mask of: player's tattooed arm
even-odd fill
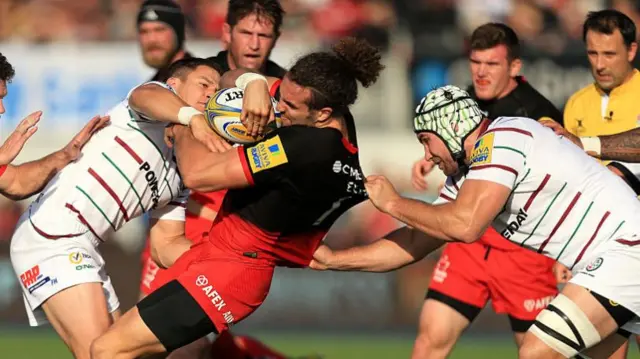
[[[57,172],[79,157],[82,148],[95,132],[107,125],[109,121],[109,117],[102,117],[96,116],[62,149],[40,159],[15,166],[9,165],[0,177],[0,193],[13,200],[19,200],[27,198],[41,190]]]
[[[385,272],[395,270],[420,260],[443,245],[444,241],[438,240],[410,227],[405,226],[391,232],[376,241],[364,246],[354,247],[342,250],[331,250],[327,245],[322,245],[317,249],[309,266],[315,270],[356,271]]]
[[[626,162],[640,162],[640,128],[639,128],[613,135],[605,136],[600,136],[601,150],[600,158],[604,160],[614,160]]]

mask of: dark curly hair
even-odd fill
[[[353,38],[344,38],[334,45],[331,52],[315,52],[304,56],[297,61],[286,75],[292,81],[301,86],[310,88],[312,93],[307,105],[314,111],[328,106],[338,113],[345,113],[350,105],[356,101],[358,93],[357,80],[365,87],[372,85],[377,79],[384,67],[381,63],[381,54],[377,49],[364,40]]]
[[[9,82],[12,80],[15,74],[15,71],[13,67],[8,61],[5,56],[0,53],[0,81]]]

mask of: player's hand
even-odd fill
[[[210,127],[204,115],[197,115],[192,118],[189,126],[193,135],[196,139],[207,147],[210,151],[218,153],[225,152],[233,147],[221,137],[216,134]]]
[[[401,197],[387,178],[381,175],[373,175],[367,177],[365,181],[365,187],[368,194],[369,198],[376,208],[385,213],[389,213],[389,205]]]
[[[583,147],[579,137],[572,134],[565,128],[557,122],[549,120],[540,121],[541,124],[553,130],[556,135],[561,136],[566,138],[575,144],[582,149]]]
[[[175,124],[170,124],[165,128],[164,135],[164,141],[168,148],[172,148],[173,146],[173,142],[175,135],[173,131]]]
[[[411,181],[413,188],[418,191],[426,191],[428,188],[428,184],[426,180],[425,181],[425,176],[429,174],[433,169],[435,167],[435,163],[424,158],[422,158],[415,162],[412,168],[412,172]]]
[[[316,250],[313,255],[313,259],[309,264],[309,268],[316,270],[326,270],[331,268],[329,264],[331,259],[333,255],[333,251],[325,244],[321,244]]]
[[[552,270],[554,274],[558,284],[563,284],[568,282],[572,277],[572,273],[570,269],[558,262],[555,262],[552,268]]]
[[[109,124],[110,118],[109,116],[95,116],[82,128],[62,150],[65,155],[71,161],[75,160],[79,157],[83,147],[95,133]]]
[[[36,132],[38,127],[36,126],[40,119],[43,111],[36,111],[23,119],[0,148],[0,165],[9,164],[15,159],[22,149],[27,140]]]
[[[256,137],[264,133],[267,123],[275,119],[272,101],[269,91],[268,84],[260,80],[256,80],[248,83],[245,89],[243,97],[243,106],[241,114],[241,121],[251,136]]]

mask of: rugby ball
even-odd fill
[[[243,101],[243,90],[234,87],[220,90],[210,98],[205,109],[205,115],[211,128],[219,135],[230,142],[238,144],[247,144],[255,142],[262,138],[255,138],[248,134],[246,128],[242,123],[240,119]],[[271,128],[276,127],[280,127],[280,114],[275,109],[277,104],[276,100],[272,98],[273,108],[274,108],[276,121],[268,126]]]

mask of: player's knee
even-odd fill
[[[444,330],[439,330],[431,326],[421,327],[415,342],[415,351],[434,353],[439,352],[443,352],[446,354],[452,348],[456,338],[450,331]]]
[[[90,351],[91,355],[90,359],[112,359],[118,357],[117,347],[114,343],[110,343],[108,336],[105,335],[98,338],[91,343]]]
[[[552,358],[558,355],[555,351],[544,343],[539,341],[530,340],[526,340],[526,336],[519,348],[518,349],[518,359],[529,359]]]
[[[559,294],[549,306],[541,312],[525,337],[524,343],[521,347],[521,358],[533,358],[562,357],[571,358],[579,352],[596,344],[601,340],[599,332],[580,308],[566,296]]]

